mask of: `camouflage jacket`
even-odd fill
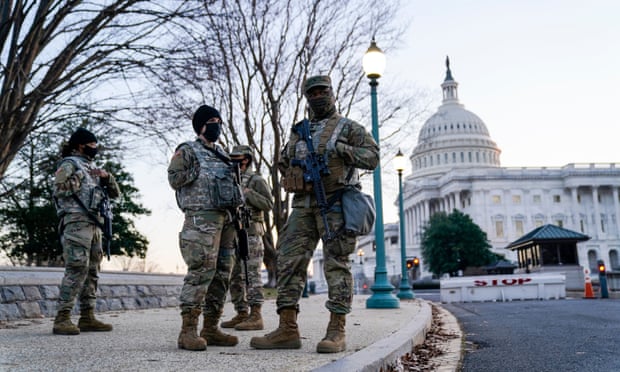
[[[251,225],[248,232],[251,235],[264,235],[264,227],[265,213],[271,211],[274,205],[271,187],[267,183],[263,177],[259,174],[251,171],[250,169],[246,169],[246,171],[241,174],[242,179],[241,184],[245,196],[246,206],[251,210]]]
[[[178,146],[172,158],[168,168],[168,180],[171,187],[175,190],[178,206],[186,213],[211,210],[219,210],[224,211],[228,209],[235,208],[243,204],[243,196],[239,186],[235,183],[233,170],[231,166],[214,154],[212,150],[207,149],[207,144],[198,139],[196,141],[186,142]],[[219,145],[215,144],[214,148],[226,159],[230,158]]]
[[[72,156],[66,157],[59,162],[57,170],[55,174],[54,191],[53,193],[56,203],[57,214],[61,217],[67,216],[65,223],[73,221],[90,221],[90,220],[84,209],[71,195],[75,194],[93,215],[99,215],[99,207],[106,191],[108,196],[113,199],[120,195],[120,190],[113,175],[109,174],[108,178],[102,178],[97,175],[97,168],[94,162],[93,162],[75,152]]]
[[[369,132],[360,124],[336,113],[329,118],[310,122],[310,129],[314,147],[318,154],[326,153],[328,157],[327,165],[331,173],[321,177],[328,195],[348,185],[359,185],[359,176],[356,168],[372,170],[378,165],[380,157],[378,146]],[[304,159],[308,151],[306,141],[293,130],[287,143],[281,153],[281,157],[278,167],[283,174],[287,174],[287,169],[294,167],[291,160],[296,159],[300,160]],[[295,192],[293,207],[301,207],[315,204],[314,195],[311,189],[303,192]],[[327,137],[321,134],[329,132],[333,133]]]

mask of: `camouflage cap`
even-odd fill
[[[247,156],[253,157],[253,152],[250,146],[244,145],[238,145],[234,147],[230,153],[231,158],[232,157],[241,156],[249,155]]]
[[[314,87],[319,86],[327,87],[331,87],[331,80],[329,76],[325,75],[316,75],[318,76],[313,76],[306,79],[304,83],[303,90],[304,95],[309,90]]]

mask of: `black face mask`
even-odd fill
[[[335,104],[333,96],[329,95],[310,99],[308,99],[308,103],[311,109],[314,114],[316,119],[322,119],[332,115],[335,111]]]
[[[89,146],[84,146],[83,153],[88,157],[92,159],[96,156],[98,152],[98,148],[97,147],[93,148]]]
[[[210,124],[206,124],[206,128],[203,135],[209,142],[216,142],[219,137],[221,132],[221,128],[220,124],[212,123],[208,123]]]

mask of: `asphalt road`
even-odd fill
[[[442,306],[453,314],[458,320],[465,336],[466,350],[464,355],[462,372],[473,372],[532,371],[541,372],[594,371],[598,372],[620,371],[620,299],[565,299],[563,300],[469,303],[442,304]]]

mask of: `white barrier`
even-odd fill
[[[497,275],[459,277],[440,279],[440,301],[446,303],[457,302],[509,301],[516,300],[537,299],[544,300],[566,298],[565,274],[548,274],[539,274]]]

